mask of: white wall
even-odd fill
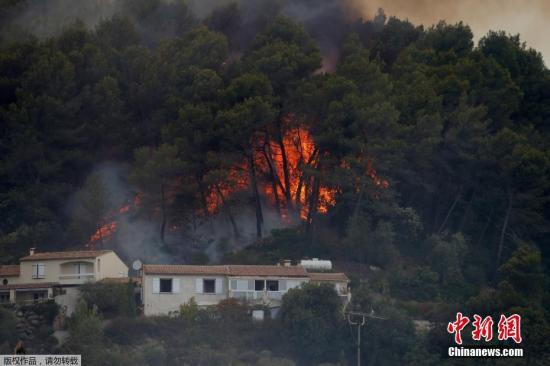
[[[144,309],[144,315],[156,315],[167,314],[170,312],[179,311],[180,305],[188,302],[193,297],[199,306],[203,306],[216,305],[222,300],[227,298],[228,283],[226,277],[222,276],[198,276],[176,275],[153,275],[147,274],[143,276],[142,290]],[[173,293],[154,293],[153,283],[156,279],[171,278],[174,288],[175,280],[179,282],[179,288],[177,292]],[[220,293],[211,294],[201,293],[197,292],[197,280],[203,281],[202,279],[216,279],[221,282],[221,288],[218,289]]]
[[[100,280],[106,278],[111,278],[128,277],[128,266],[117,256],[115,252],[109,252],[102,255],[95,259],[96,275],[96,280]]]

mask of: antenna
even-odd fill
[[[132,267],[135,271],[139,271],[142,267],[142,262],[138,259],[136,260],[132,263]]]
[[[357,325],[357,366],[361,366],[361,353],[360,349],[361,341],[361,329],[366,323],[367,318],[383,320],[387,320],[387,318],[381,317],[376,315],[372,307],[370,313],[356,312],[346,312],[347,317],[349,325]]]

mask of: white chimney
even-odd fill
[[[292,265],[291,261],[290,259],[287,259],[283,260],[283,266],[286,267],[291,267]]]
[[[33,247],[29,249],[29,255],[31,255],[31,256],[35,254],[35,252],[36,248]]]

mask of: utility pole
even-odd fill
[[[357,325],[357,366],[361,366],[361,329],[366,323],[366,319],[369,318],[384,320],[388,319],[374,315],[374,310],[371,309],[371,313],[351,312],[346,312],[348,323],[351,325]],[[353,321],[354,318],[358,320]]]

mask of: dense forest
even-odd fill
[[[427,28],[379,12],[373,19],[354,19],[338,1],[242,1],[218,6],[199,16],[184,1],[118,0],[117,12],[93,25],[74,18],[51,35],[41,36],[10,20],[29,10],[27,0],[0,1],[0,181],[0,264],[14,263],[33,246],[41,250],[90,247],[120,249],[125,259],[149,258],[180,263],[274,263],[285,258],[321,257],[333,260],[352,280],[354,308],[387,313],[391,321],[367,327],[365,358],[369,365],[420,365],[457,364],[443,357],[451,338],[440,325],[424,335],[415,334],[411,319],[426,319],[437,324],[452,320],[456,311],[485,314],[522,313],[526,356],[513,365],[548,365],[550,347],[550,202],[550,73],[538,51],[528,48],[519,36],[500,31],[489,32],[476,43],[469,25],[440,23]],[[304,364],[353,362],[353,340],[337,321],[327,320],[322,341],[310,332],[298,350],[275,346],[263,365],[292,365],[280,355]],[[237,364],[229,353],[214,360],[195,360],[195,365]],[[176,327],[161,320],[140,320],[134,327]],[[209,324],[187,332],[206,335],[209,327],[227,327]],[[295,356],[307,348],[311,357]],[[507,363],[484,360],[487,365]]]

